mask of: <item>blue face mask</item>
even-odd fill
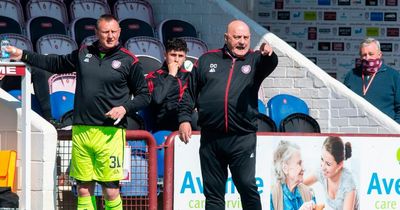
[[[379,59],[373,59],[365,60],[367,59],[362,59],[362,70],[364,74],[370,75],[376,73],[378,71],[382,64],[382,60],[378,58]]]

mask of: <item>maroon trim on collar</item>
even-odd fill
[[[88,47],[89,46],[84,44],[80,46],[79,51],[80,52]]]
[[[139,59],[131,52],[127,49],[123,47],[121,47],[120,50],[125,53],[129,55],[129,56],[133,58],[134,62],[133,60],[132,64],[138,63],[136,62],[139,62]]]

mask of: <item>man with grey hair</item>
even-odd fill
[[[372,104],[384,113],[400,124],[400,73],[396,70],[382,63],[382,54],[379,41],[373,38],[367,38],[360,43],[360,53],[361,65],[353,69],[346,74],[344,82],[346,86]]]

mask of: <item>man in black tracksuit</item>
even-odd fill
[[[154,132],[161,130],[177,131],[179,127],[178,114],[178,104],[181,100],[184,92],[187,87],[187,82],[190,72],[183,68],[183,64],[186,58],[187,48],[186,42],[183,40],[178,38],[174,38],[167,41],[166,45],[165,60],[161,69],[149,73],[146,77],[147,82],[152,99],[151,103],[147,111],[154,122],[152,130]]]
[[[139,60],[119,43],[120,27],[116,18],[110,15],[103,15],[97,20],[96,31],[97,41],[90,46],[84,46],[80,49],[74,51],[70,54],[61,56],[51,55],[46,56],[27,51],[23,51],[12,46],[7,48],[7,52],[10,52],[12,59],[22,61],[53,73],[70,73],[76,70],[77,78],[76,93],[74,107],[72,134],[72,154],[70,176],[75,178],[78,182],[78,202],[77,209],[96,209],[96,198],[94,194],[95,182],[99,182],[103,187],[106,209],[123,210],[122,202],[119,192],[119,182],[123,177],[123,151],[125,143],[125,134],[127,123],[126,114],[132,114],[147,106],[150,102],[150,96]],[[131,94],[135,96],[132,100]]]
[[[199,113],[198,123],[201,128],[201,145],[199,150],[204,190],[204,194],[206,198],[206,210],[225,210],[225,187],[228,173],[227,169],[228,165],[232,174],[232,178],[240,194],[244,210],[261,210],[260,198],[256,184],[255,175],[256,140],[258,105],[258,91],[262,82],[277,66],[278,58],[269,45],[265,43],[261,46],[260,51],[254,52],[250,51],[250,30],[245,22],[238,20],[229,23],[225,35],[225,46],[221,49],[208,52],[200,57],[192,72],[188,88],[181,103],[179,116],[180,126],[180,139],[187,143],[191,137],[190,117],[191,110],[196,106]]]

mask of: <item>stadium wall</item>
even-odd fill
[[[251,46],[255,49],[264,41],[268,41],[279,56],[279,64],[277,68],[263,83],[262,87],[264,90],[265,96],[264,101],[266,101],[274,95],[284,93],[294,95],[301,98],[306,101],[310,109],[310,115],[317,120],[321,128],[321,132],[338,133],[369,133],[373,134],[400,133],[400,126],[394,121],[381,112],[371,104],[348,89],[342,83],[331,77],[322,69],[317,66],[281,39],[268,31],[264,28],[248,17],[227,1],[223,0],[205,0],[201,1],[193,0],[150,0],[154,10],[156,24],[165,19],[180,19],[185,20],[191,23],[196,27],[199,37],[207,43],[210,49],[222,47],[223,43],[223,35],[225,32],[227,23],[234,19],[241,19],[248,23],[251,28],[252,38]]]

